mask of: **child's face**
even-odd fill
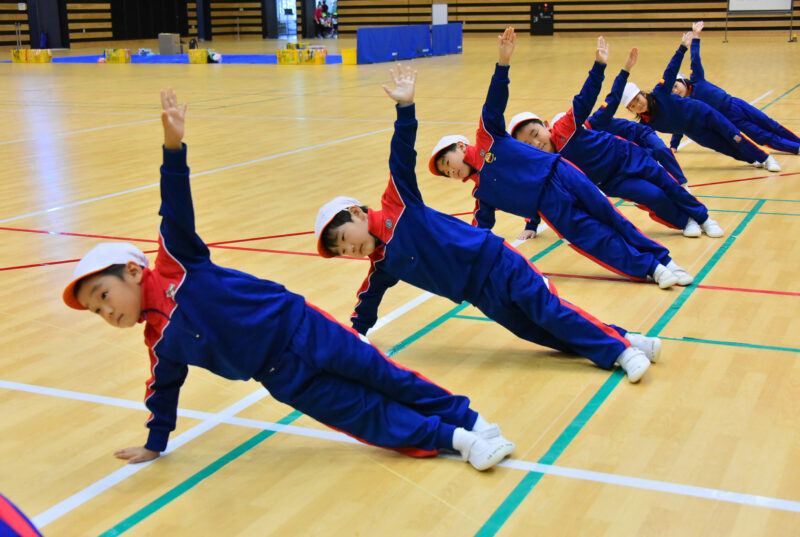
[[[555,153],[555,147],[551,139],[550,131],[546,123],[543,125],[535,121],[530,121],[514,130],[514,137],[518,140],[533,146],[546,152]]]
[[[648,111],[648,107],[647,100],[644,94],[641,92],[635,96],[627,106],[628,110],[629,110],[635,114],[640,115]]]
[[[123,328],[135,326],[141,315],[142,305],[141,286],[142,268],[134,262],[129,262],[121,279],[111,274],[89,276],[82,284],[76,296],[79,302],[90,311],[99,315],[112,326]]]
[[[686,97],[688,92],[687,88],[682,82],[676,81],[673,86],[672,93],[681,97]]]
[[[336,245],[331,252],[337,256],[362,257],[367,257],[372,254],[376,247],[376,238],[369,232],[367,215],[359,206],[354,206],[349,208],[352,220],[338,227],[336,231],[337,235]]]
[[[442,174],[448,177],[464,180],[472,174],[472,167],[464,161],[466,145],[459,140],[455,149],[442,154],[436,161],[437,170]]]

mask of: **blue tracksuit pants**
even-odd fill
[[[306,303],[305,316],[286,350],[279,356],[271,359],[268,373],[260,380],[276,399],[331,427],[342,431],[366,443],[399,451],[407,455],[419,457],[436,455],[439,449],[452,449],[452,436],[456,427],[472,429],[478,414],[469,408],[469,398],[454,395],[414,372],[403,368],[388,359],[376,347],[363,341],[355,331],[338,323],[325,313]]]
[[[613,366],[618,356],[629,346],[624,329],[603,323],[578,307],[560,298],[554,286],[521,254],[506,243],[496,263],[472,303],[487,316],[506,328],[519,337],[537,344],[569,353],[585,356],[601,367],[608,369]]]
[[[797,154],[800,146],[800,138],[756,108],[745,101],[734,97],[731,101],[727,111],[724,112],[727,118],[752,140],[759,144],[768,146],[781,151]]]
[[[599,187],[606,195],[630,200],[649,212],[653,219],[674,228],[681,229],[686,227],[689,217],[702,224],[708,217],[707,208],[681,186],[664,168],[651,158],[647,157],[643,152],[638,152],[642,154],[632,153],[618,175]]]
[[[769,157],[766,153],[749,140],[740,134],[740,129],[719,113],[710,108],[702,113],[703,118],[693,118],[703,124],[703,128],[684,133],[698,144],[747,163],[763,162]],[[737,134],[742,139],[738,142],[734,141]]]
[[[651,132],[637,140],[636,143],[646,150],[651,157],[664,167],[670,175],[682,185],[688,182],[680,166],[672,152],[655,132]]]
[[[543,220],[576,251],[616,273],[635,280],[644,280],[653,273],[658,264],[666,265],[670,262],[669,250],[647,237],[616,209],[601,191],[570,163],[560,160],[543,188],[540,200],[539,213]]]

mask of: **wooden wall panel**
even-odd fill
[[[188,2],[187,5],[188,35],[190,37],[198,37],[197,16],[197,6],[196,2]]]
[[[18,10],[18,3],[0,2],[0,46],[16,46],[16,39],[17,23],[18,23],[21,36],[21,43],[24,48],[30,45],[30,37],[27,8],[27,3],[25,3],[25,10]]]
[[[113,39],[111,5],[108,1],[99,1],[85,0],[80,3],[67,2],[67,18],[70,43],[106,40]]]
[[[585,32],[680,31],[688,29],[693,21],[706,20],[708,31],[724,30],[727,5],[727,0],[678,0],[671,2],[660,0],[562,0],[554,2],[554,32]],[[340,34],[354,34],[359,27],[431,23],[431,0],[339,0],[338,5]],[[448,21],[464,23],[464,33],[499,33],[510,23],[522,34],[530,31],[531,2],[516,0],[456,0],[448,2]],[[728,17],[729,30],[788,30],[791,16],[787,14],[758,14],[736,15]],[[800,8],[795,0],[795,19],[800,18]]]
[[[234,35],[253,35],[262,36],[262,15],[261,2],[256,1],[219,0],[211,3],[210,7],[211,11],[212,31],[213,36]]]

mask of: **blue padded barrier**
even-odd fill
[[[431,55],[431,34],[429,25],[408,25],[402,26],[367,28],[358,28],[357,33],[357,64],[387,62]]]
[[[462,52],[462,23],[458,22],[456,23],[450,23],[442,25],[432,25],[432,55],[454,54]]]

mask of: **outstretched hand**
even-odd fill
[[[596,59],[597,63],[606,64],[608,60],[609,54],[609,49],[608,45],[603,36],[599,36],[597,40]]]
[[[695,35],[694,37],[699,37],[699,36],[702,31],[704,27],[704,21],[698,21],[693,24],[692,30]]]
[[[161,98],[162,108],[161,117],[164,130],[164,145],[166,149],[173,150],[181,149],[182,139],[184,135],[185,119],[187,104],[179,108],[177,97],[173,89],[171,87],[166,90],[161,90]]]
[[[683,45],[688,48],[691,44],[691,42],[694,37],[694,32],[690,31],[684,34],[682,38],[682,45]]]
[[[498,63],[505,66],[510,64],[510,59],[513,53],[515,47],[516,35],[513,27],[507,27],[503,34],[498,37]]]
[[[417,75],[417,71],[398,63],[390,69],[395,88],[391,88],[386,85],[382,85],[382,87],[389,97],[396,101],[401,106],[411,105],[414,101],[415,84]]]
[[[638,60],[638,48],[632,48],[624,65],[624,70],[629,72]]]

